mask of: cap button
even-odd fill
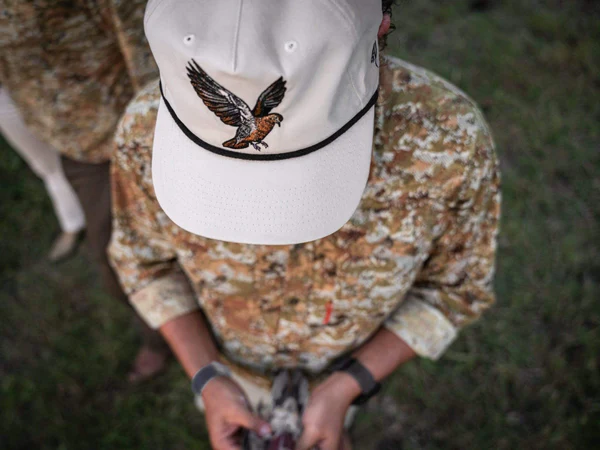
[[[284,44],[285,51],[289,53],[293,53],[297,48],[298,47],[298,43],[296,41],[292,40],[289,41]]]

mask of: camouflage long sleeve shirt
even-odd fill
[[[461,327],[477,319],[494,301],[492,288],[499,210],[499,176],[492,138],[485,122],[474,103],[453,86],[429,72],[389,56],[382,61],[379,99],[376,108],[375,138],[370,177],[361,202],[352,219],[333,235],[307,244],[280,246],[248,245],[211,240],[188,233],[171,222],[158,205],[152,185],[151,164],[153,129],[160,97],[157,81],[147,86],[128,107],[119,127],[113,165],[114,232],[109,254],[134,307],[151,326],[158,327],[187,312],[202,308],[226,359],[257,372],[296,365],[317,374],[337,356],[358,347],[383,325],[423,356],[437,359],[454,339]]]
[[[140,87],[157,77],[158,73],[143,31],[144,0],[65,0],[61,1],[37,0],[0,0],[0,82],[9,92],[31,130],[40,138],[68,157],[82,162],[97,163],[109,160],[112,152],[114,133],[119,119],[127,104]]]

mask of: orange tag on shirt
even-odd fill
[[[333,302],[330,300],[329,300],[326,305],[326,309],[325,316],[323,320],[323,325],[327,325],[330,322],[331,316],[333,309]]]

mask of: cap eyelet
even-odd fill
[[[286,52],[291,53],[295,52],[298,46],[298,43],[292,39],[284,44],[284,48]]]
[[[184,44],[189,46],[190,44],[191,46],[195,39],[195,35],[191,34],[186,36],[185,36],[183,40]]]

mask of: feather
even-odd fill
[[[282,370],[274,379],[271,392],[272,409],[268,417],[264,417],[270,421],[273,432],[273,436],[266,440],[260,439],[256,434],[249,432],[244,435],[243,450],[294,450],[297,442],[302,432],[302,415],[307,405],[309,397],[309,387],[308,380],[300,370]]]
[[[201,98],[205,105],[227,125],[238,127],[249,121],[253,121],[253,116],[248,105],[244,101],[212,79],[193,59],[187,66],[187,74],[196,93]]]
[[[286,90],[286,81],[281,77],[274,82],[266,89],[260,95],[252,112],[255,117],[263,117],[267,115],[276,107],[280,104],[284,97]]]

